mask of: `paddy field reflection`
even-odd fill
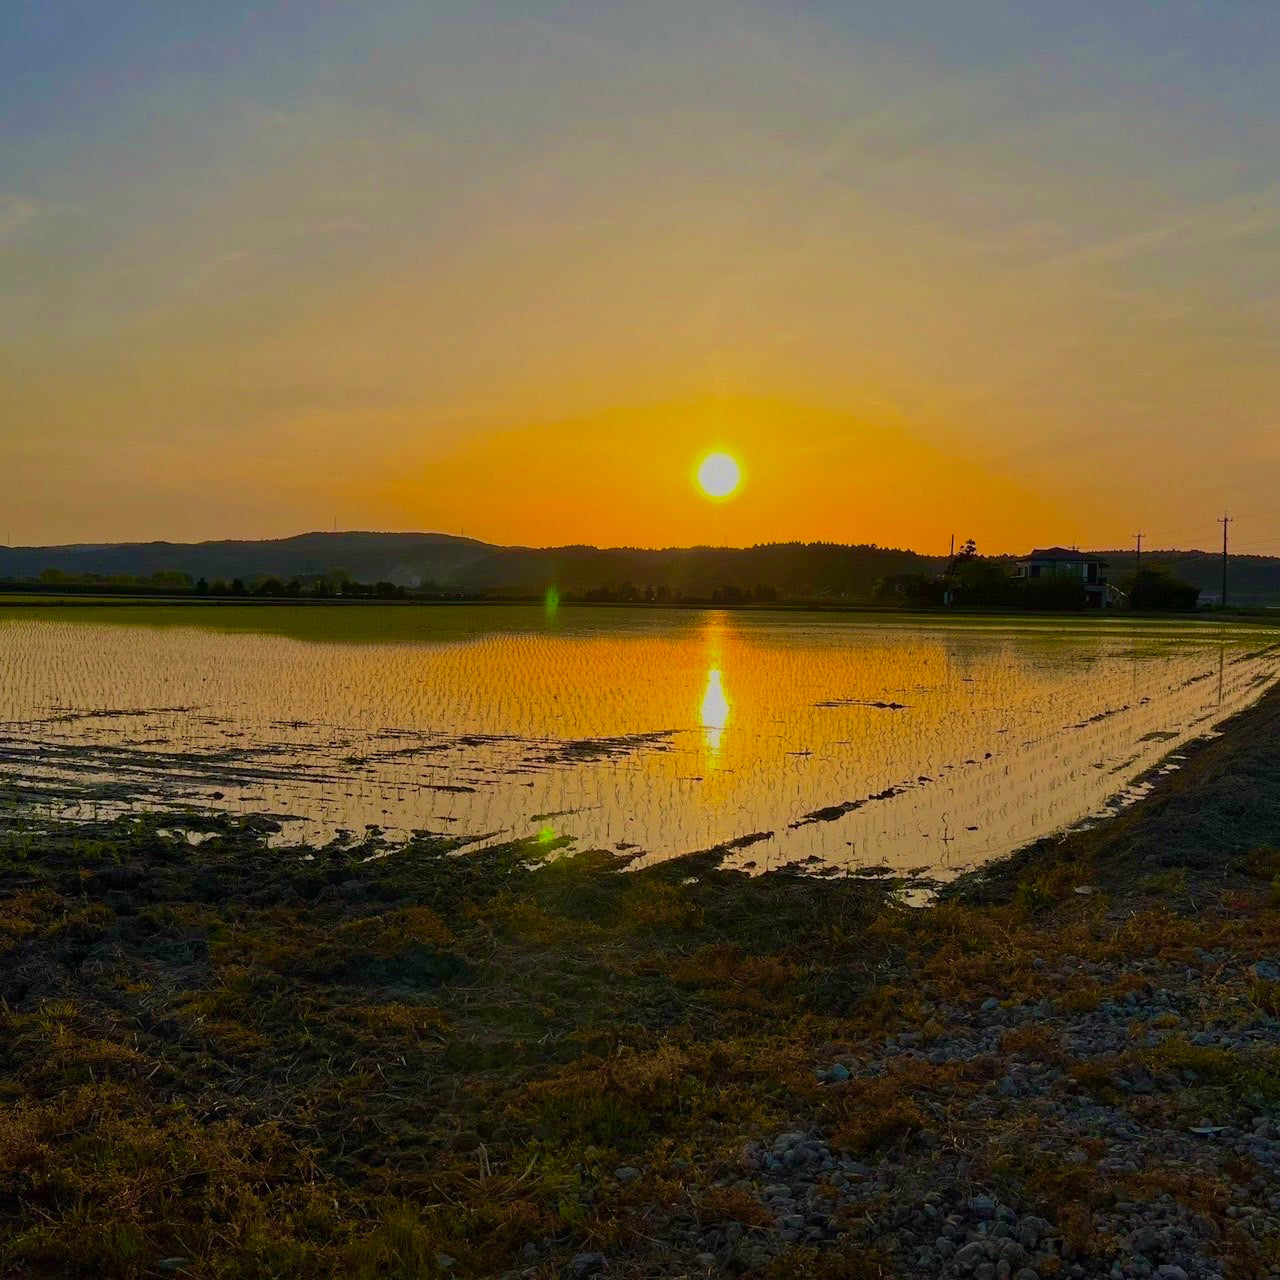
[[[0,787],[8,807],[79,817],[138,808],[286,814],[285,839],[327,840],[338,830],[439,831],[493,839],[551,831],[577,842],[653,859],[769,833],[732,856],[759,866],[792,860],[956,871],[1098,811],[1169,750],[1255,698],[1277,677],[1277,634],[1263,627],[1098,619],[967,620],[827,614],[605,609],[539,606],[404,608],[116,608],[0,611]]]

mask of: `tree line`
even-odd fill
[[[32,581],[15,580],[9,585],[81,592],[101,591],[156,594],[186,594],[215,597],[246,597],[296,599],[356,598],[405,599],[410,595],[406,586],[386,580],[364,583],[355,580],[342,569],[325,574],[298,576],[285,579],[272,575],[207,579],[202,576],[197,578],[178,570],[162,570],[147,575],[76,573],[50,568],[43,571]]]
[[[285,581],[275,577],[265,577],[247,585],[243,579],[237,577],[228,582],[217,578],[211,583],[200,577],[192,586],[193,594],[212,596],[251,596],[288,599],[310,598],[317,599],[350,598],[407,599],[410,591],[404,586],[386,580],[367,584],[348,579],[335,582],[324,578],[307,583],[296,577]]]
[[[847,600],[917,607],[1023,608],[1033,610],[1082,610],[1088,606],[1083,581],[1074,575],[1015,578],[1008,557],[982,557],[972,539],[938,569],[915,568],[869,580],[852,573],[835,589],[816,586],[807,572],[781,589],[774,582],[706,581],[706,577],[675,584],[664,580],[640,584],[628,577],[576,589],[553,578],[565,602],[703,605],[733,607],[791,601]],[[146,575],[73,573],[49,567],[32,582],[11,581],[4,586],[86,593],[97,591],[229,598],[292,599],[477,599],[479,595],[425,580],[413,589],[386,579],[361,583],[344,569],[287,577],[269,574],[207,579],[169,568]],[[1201,588],[1183,580],[1163,565],[1151,564],[1116,581],[1126,604],[1137,610],[1187,611],[1196,609]],[[863,575],[872,562],[866,554],[879,548],[829,548],[823,545],[786,544],[751,550],[779,553],[776,569],[801,568],[796,552],[818,553],[847,570],[854,561]],[[499,598],[541,598],[546,586],[523,586],[512,589],[490,588],[487,594]],[[707,557],[726,569],[731,566],[727,558]],[[913,555],[916,565],[929,563]],[[732,566],[741,571],[746,561]]]
[[[694,593],[675,589],[664,583],[640,587],[629,581],[590,588],[578,595],[569,591],[562,598],[568,601],[579,599],[588,602],[644,603],[655,604],[680,603],[684,604],[703,603],[728,607],[756,603],[772,603],[780,600],[780,593],[772,585],[762,584],[751,587],[742,587],[731,583],[718,585],[706,593]]]
[[[1084,581],[1076,575],[1051,574],[1035,578],[1013,576],[1008,559],[980,556],[972,538],[939,574],[913,572],[890,575],[879,582],[874,597],[881,603],[896,603],[919,607],[951,605],[980,608],[998,607],[1034,610],[1083,610],[1089,606]],[[1113,585],[1120,591],[1122,603],[1138,611],[1195,611],[1202,589],[1180,578],[1163,565],[1153,564],[1119,577]]]

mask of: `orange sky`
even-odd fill
[[[436,529],[507,543],[688,544],[819,538],[943,549],[953,532],[995,552],[1052,542],[1124,546],[1140,526],[1152,545],[1212,545],[1223,505],[1251,514],[1234,528],[1242,549],[1280,550],[1280,431],[1280,11],[1268,6],[1061,4],[902,0],[893,6],[656,0],[641,7],[544,0],[427,5],[378,0],[352,11],[227,3],[181,17],[131,2],[60,24],[55,1],[17,15],[0,66],[8,110],[0,114],[0,536],[17,542],[279,536],[315,528]],[[739,456],[747,479],[735,501],[711,505],[690,484],[690,467],[713,447]]]
[[[440,527],[505,541],[745,545],[779,535],[816,540],[867,540],[944,549],[952,531],[946,516],[969,506],[971,523],[990,519],[981,513],[1006,508],[1005,526],[1014,542],[1034,541],[1040,529],[1065,524],[1063,514],[1021,484],[919,442],[899,424],[765,400],[723,399],[685,405],[654,405],[458,438],[454,448],[437,457],[411,444],[387,458],[386,469],[402,476],[389,491],[381,482],[353,498],[371,513],[390,499],[401,525],[413,526],[424,476],[439,494]],[[743,481],[730,501],[710,502],[699,492],[692,474],[701,457],[712,448],[729,452],[742,463]]]

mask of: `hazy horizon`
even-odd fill
[[[304,525],[424,526],[504,545],[723,545],[819,540],[945,549],[952,531],[998,553],[1051,543],[1126,546],[1141,528],[1152,545],[1216,545],[1216,517],[1229,505],[1239,551],[1277,549],[1280,367],[1280,9],[1260,1],[1171,0],[1163,6],[992,0],[790,5],[734,0],[628,6],[569,0],[378,0],[367,5],[110,5],[54,0],[6,12],[0,51],[0,370],[6,389],[0,438],[0,536],[23,545],[283,536]],[[690,481],[700,455],[720,448],[740,460],[744,482],[732,501],[709,503]]]
[[[785,536],[740,543],[659,543],[647,545],[632,543],[554,542],[540,543],[496,542],[478,535],[453,533],[436,529],[311,529],[258,537],[236,534],[203,538],[181,539],[169,537],[111,540],[103,539],[29,544],[0,542],[0,550],[23,551],[68,547],[169,545],[182,546],[276,542],[317,536],[330,537],[359,536],[456,538],[503,550],[556,550],[576,547],[605,552],[611,551],[748,550],[756,546],[821,544],[870,547],[945,559],[951,552],[950,544],[938,550],[912,544],[890,544],[872,539],[856,542],[837,539],[805,539]],[[1064,543],[1042,539],[1011,551],[997,551],[978,546],[979,555],[1008,556],[1058,546],[1087,551],[1133,554],[1133,548],[1096,542]],[[1220,548],[1212,546],[1166,546],[1144,543],[1142,555],[1177,553],[1219,554]],[[1280,558],[1280,554],[1243,550],[1233,555]],[[964,537],[956,536],[955,549],[963,546]]]

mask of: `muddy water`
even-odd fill
[[[656,858],[739,840],[733,860],[763,867],[799,859],[952,872],[1004,853],[1032,838],[1099,813],[1167,752],[1258,697],[1280,674],[1279,631],[1193,620],[1167,624],[1108,619],[961,621],[850,615],[737,613],[517,607],[130,607],[0,610],[0,809],[84,817],[140,808],[286,815],[284,839],[319,841],[373,824],[395,834],[418,830],[499,837],[543,833]]]

